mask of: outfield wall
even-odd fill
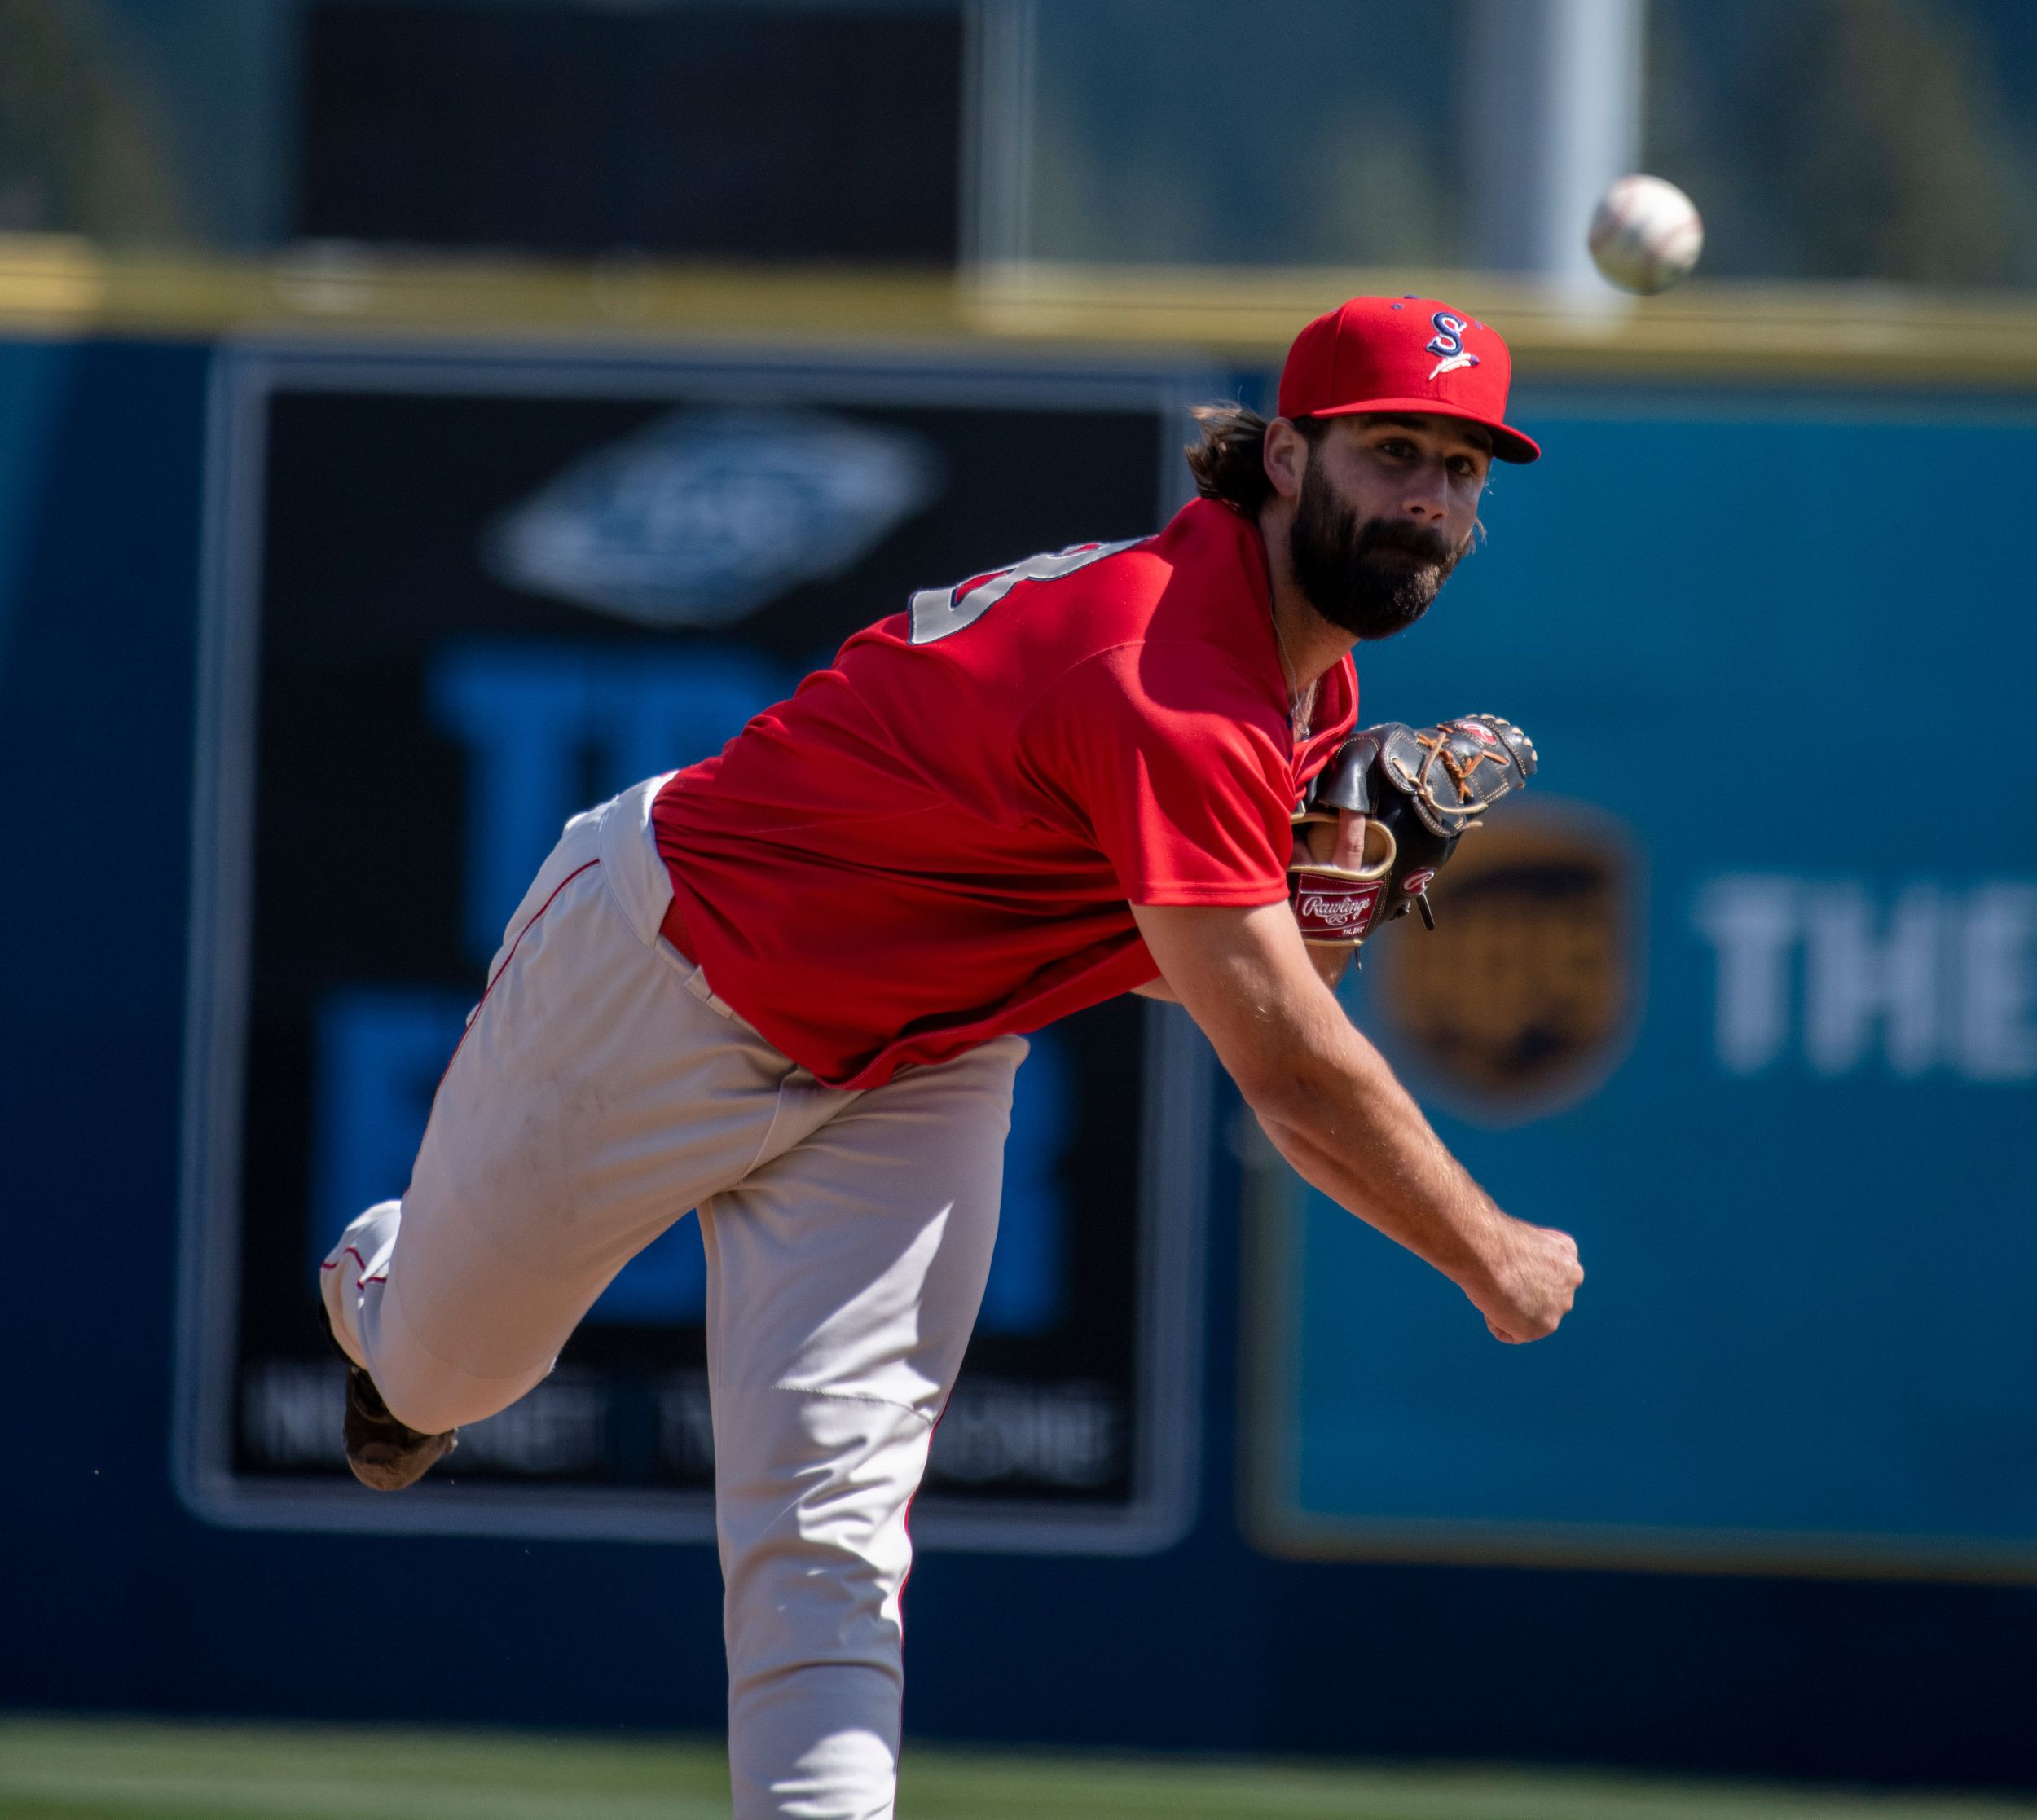
[[[1769,353],[1574,347],[1544,324],[1524,334],[1518,415],[1550,459],[1498,477],[1485,544],[1421,628],[1362,661],[1368,719],[1496,709],[1529,727],[1544,756],[1534,791],[1446,877],[1439,932],[1391,930],[1353,999],[1502,1203],[1578,1231],[1592,1274],[1581,1311],[1552,1347],[1494,1348],[1450,1292],[1268,1165],[1193,1037],[1141,1014],[1052,1035],[1030,1088],[1028,1158],[911,1593],[911,1726],[948,1737],[1633,1761],[1795,1774],[2037,1783],[2024,1697],[2037,1666],[2037,1381],[2020,1288],[2029,1273],[2037,830],[2017,740],[2032,692],[2016,508],[2037,470],[2037,414],[1916,332],[1890,363],[1826,350],[1784,385]],[[702,1524],[694,1262],[677,1245],[625,1283],[545,1405],[476,1449],[469,1479],[410,1502],[354,1494],[316,1443],[332,1386],[293,1299],[327,1223],[398,1159],[513,873],[563,802],[693,754],[902,591],[1077,539],[1137,535],[1177,496],[1181,403],[1212,390],[1263,397],[1274,354],[1239,312],[1158,333],[1091,284],[1080,318],[987,336],[924,291],[750,332],[668,323],[650,335],[370,317],[339,334],[227,309],[228,274],[181,320],[158,271],[154,316],[48,292],[0,348],[0,774],[19,828],[1,1008],[15,1303],[0,1347],[23,1441],[8,1469],[0,1701],[50,1708],[711,1727],[720,1699],[717,1573]],[[715,486],[760,536],[719,552],[631,516],[662,488]]]

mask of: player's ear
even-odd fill
[[[1309,453],[1308,441],[1291,420],[1278,416],[1266,424],[1262,446],[1262,460],[1273,490],[1282,499],[1298,499]]]

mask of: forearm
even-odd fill
[[[1375,1048],[1355,1028],[1314,969],[1286,904],[1240,910],[1134,906],[1142,933],[1166,979],[1205,1033],[1275,1144],[1306,1180],[1458,1282],[1500,1339],[1516,1343],[1552,1333],[1570,1307],[1582,1272],[1568,1235],[1507,1217],[1454,1160]]]
[[[1507,1220],[1448,1150],[1375,1046],[1342,1018],[1343,1030],[1322,1031],[1297,1057],[1294,1077],[1284,1088],[1247,1094],[1270,1140],[1304,1180],[1463,1286],[1489,1281],[1496,1268]]]

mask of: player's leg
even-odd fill
[[[900,1596],[911,1558],[906,1513],[925,1466],[933,1425],[953,1387],[980,1302],[993,1246],[1013,1075],[1027,1046],[1014,1036],[851,1097],[815,1087],[787,1100],[763,1166],[702,1209],[709,1269],[709,1348],[730,1686],[729,1748],[737,1820],[797,1814],[805,1820],[881,1820],[892,1813],[902,1687]]]
[[[393,1416],[427,1435],[495,1414],[543,1380],[565,1340],[622,1264],[701,1199],[740,1177],[761,1151],[792,1065],[752,1031],[705,1003],[689,965],[656,937],[655,903],[631,904],[631,830],[605,829],[601,815],[576,820],[539,876],[442,1085],[403,1199],[370,1208],[347,1229],[322,1274],[326,1308],[341,1349],[367,1370]]]

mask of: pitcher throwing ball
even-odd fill
[[[358,1476],[383,1490],[411,1484],[473,1422],[530,1391],[615,1273],[690,1208],[702,1222],[736,1816],[870,1820],[892,1813],[899,1739],[907,1511],[975,1318],[993,1247],[1011,1088],[1031,1029],[1127,991],[1177,999],[1201,1027],[1273,1141],[1304,1178],[1457,1282],[1498,1339],[1529,1342],[1555,1330],[1582,1277],[1572,1240],[1506,1216],[1456,1163],[1326,984],[1405,880],[1381,875],[1359,755],[1411,754],[1436,811],[1463,815],[1533,767],[1524,740],[1489,719],[1357,746],[1354,648],[1419,619],[1472,543],[1489,464],[1539,454],[1503,417],[1511,362],[1497,332],[1433,300],[1358,298],[1305,327],[1287,360],[1274,421],[1230,405],[1205,408],[1189,459],[1200,495],[1155,536],[1033,557],[916,595],[706,762],[645,783],[572,820],[513,917],[436,1101],[406,1194],[357,1218],[323,1270],[323,1308],[350,1372],[345,1445]],[[1304,891],[1291,889],[1297,811],[1325,767],[1337,782],[1313,801]]]

